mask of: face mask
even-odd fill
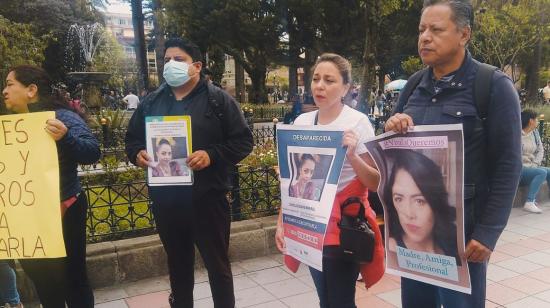
[[[164,65],[163,76],[169,86],[174,87],[178,87],[183,85],[189,81],[190,77],[188,73],[189,65],[185,62],[180,62],[171,60]]]

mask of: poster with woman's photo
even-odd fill
[[[160,116],[158,117],[146,117],[146,134],[147,152],[152,159],[148,169],[148,183],[152,186],[179,185],[193,185],[193,176],[192,171],[187,165],[186,160],[191,152],[191,118],[188,116]]]
[[[416,126],[406,134],[398,134],[391,132],[380,135],[365,144],[372,156],[381,174],[381,178],[378,193],[384,207],[385,237],[387,272],[408,278],[470,294],[471,288],[467,261],[464,257],[465,248],[464,233],[463,134],[461,125],[432,125],[430,126]]]
[[[297,260],[322,271],[322,252],[325,233],[336,193],[338,181],[345,157],[345,150],[342,146],[343,129],[309,126],[298,126],[279,124],[277,128],[277,148],[280,168],[282,211],[287,254]]]

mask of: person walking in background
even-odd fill
[[[86,216],[88,205],[86,194],[82,193],[82,189],[77,172],[78,164],[93,164],[100,158],[101,152],[97,141],[84,121],[84,115],[80,115],[74,112],[63,94],[56,91],[52,92],[52,82],[47,73],[41,68],[29,65],[21,65],[10,69],[6,79],[6,88],[2,91],[7,109],[15,113],[23,113],[45,111],[55,111],[56,118],[48,120],[45,126],[46,132],[55,140],[58,152],[62,222],[63,237],[67,254],[66,258],[38,259],[23,259],[19,260],[24,270],[33,282],[43,308],[65,308],[66,303],[69,308],[94,308],[93,292],[88,279],[86,268]]]
[[[0,260],[0,307],[8,307],[19,308],[23,308],[17,288],[16,283],[16,275],[14,269],[12,268],[14,265],[13,261]]]
[[[550,168],[541,166],[544,155],[544,148],[537,128],[538,124],[537,119],[537,113],[532,110],[525,110],[521,113],[522,129],[522,168],[520,181],[520,185],[528,185],[529,188],[526,201],[523,208],[526,211],[534,213],[542,213],[542,209],[536,204],[536,198],[541,186],[545,180],[550,184]]]
[[[474,11],[470,0],[425,0],[419,25],[418,52],[424,64],[429,67],[412,75],[401,93],[393,115],[386,122],[384,130],[405,133],[414,125],[462,124],[464,135],[464,235],[472,293],[468,294],[406,278],[401,278],[401,296],[403,308],[440,308],[478,308],[485,307],[487,266],[489,258],[508,220],[519,180],[521,169],[521,134],[519,98],[512,82],[504,73],[474,60],[467,49],[471,34]],[[480,89],[488,95],[475,95],[474,87],[478,72],[489,78],[490,89]]]
[[[190,186],[149,186],[148,190],[152,203],[152,210],[160,238],[167,255],[171,289],[169,303],[172,308],[193,307],[195,244],[200,252],[208,273],[214,307],[219,308],[233,308],[235,304],[233,278],[228,254],[231,216],[226,194],[229,189],[229,170],[251,153],[253,145],[252,134],[236,101],[224,91],[212,85],[201,76],[202,56],[199,47],[192,42],[177,38],[171,38],[166,41],[164,58],[165,62],[163,75],[166,82],[144,99],[133,114],[128,126],[126,137],[126,153],[131,163],[146,169],[153,160],[153,153],[146,153],[145,118],[149,116],[165,116],[190,115],[192,125],[192,147],[194,151],[187,157],[187,163],[194,173],[194,184]]]
[[[133,94],[133,90],[129,90],[127,95],[122,99],[127,105],[127,110],[135,110],[137,107],[139,103],[139,99],[137,95]]]
[[[383,116],[384,106],[384,105],[386,102],[386,96],[383,94],[382,90],[378,90],[378,93],[375,100],[376,102],[376,106],[378,111],[378,115],[381,117]]]

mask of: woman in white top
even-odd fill
[[[313,69],[313,75],[311,87],[315,103],[320,110],[302,114],[294,121],[294,125],[327,125],[344,127],[343,146],[347,147],[346,157],[338,185],[336,198],[333,204],[325,204],[332,207],[331,215],[324,240],[323,255],[323,272],[310,268],[311,275],[316,286],[321,308],[342,308],[355,307],[355,285],[357,276],[360,271],[368,288],[382,277],[384,269],[383,259],[384,255],[379,228],[376,224],[374,212],[369,207],[367,197],[368,189],[376,191],[380,178],[379,173],[368,153],[364,143],[368,138],[374,136],[374,131],[366,115],[343,104],[343,100],[350,88],[351,80],[351,65],[347,60],[337,54],[323,54],[318,59]],[[376,233],[376,246],[373,261],[367,264],[361,264],[343,259],[339,255],[339,228],[336,224],[341,220],[340,205],[349,196],[361,197],[366,207],[366,217]],[[279,250],[285,254],[284,232],[281,213],[280,212],[276,234],[276,243]],[[356,215],[358,208],[356,207],[348,212],[348,207],[345,214]]]

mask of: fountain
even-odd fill
[[[68,31],[66,53],[71,60],[72,68],[80,69],[83,71],[74,71],[66,74],[71,81],[82,85],[83,95],[82,100],[91,108],[100,108],[102,104],[100,89],[101,84],[110,78],[111,74],[106,72],[99,72],[93,71],[93,58],[104,36],[104,30],[101,24],[96,23],[89,25],[79,25],[75,24],[71,25]],[[75,53],[75,46],[79,52]],[[84,61],[80,61],[83,57]]]

